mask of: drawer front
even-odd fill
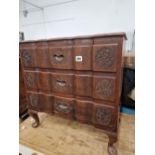
[[[20,55],[22,63],[23,66],[26,67],[35,67],[35,44],[33,43],[28,43],[26,44],[20,45]]]
[[[63,74],[57,73],[53,73],[51,74],[52,86],[52,91],[57,93],[72,94],[73,94],[73,74]]]
[[[24,75],[25,85],[27,89],[38,89],[38,81],[39,75],[38,74],[40,73],[33,71],[24,71]]]
[[[114,76],[105,76],[107,75],[99,76],[95,75],[94,77],[93,75],[93,97],[97,99],[100,99],[110,101],[115,101],[116,97],[115,95],[116,93],[116,77]]]
[[[93,105],[92,102],[80,100],[76,100],[76,119],[81,122],[91,124],[92,122],[93,109]]]
[[[63,47],[59,46],[61,47],[49,47],[49,53],[48,57],[49,55],[50,66],[51,68],[60,69],[73,69],[73,52],[72,47]]]
[[[74,119],[74,110],[75,112],[74,105],[75,107],[74,103],[75,101],[73,99],[61,97],[55,97],[54,102],[54,113],[55,113],[59,115],[67,118]]]
[[[82,74],[78,75],[75,75],[75,94],[79,96],[83,96],[90,97],[92,96],[92,75],[86,74],[82,75]]]
[[[76,70],[91,70],[92,68],[91,60],[92,54],[92,46],[88,45],[90,46],[83,45],[85,46],[74,46],[74,66]]]
[[[33,110],[44,112],[52,113],[53,111],[53,96],[51,95],[46,94],[42,93],[32,92],[28,92],[27,94],[28,104],[29,108]]]
[[[115,113],[114,108],[102,105],[95,103],[94,102],[93,111],[93,124],[97,127],[107,130],[113,130],[113,132],[116,128],[117,119],[117,115]],[[107,104],[106,102],[105,104]]]
[[[114,43],[116,44],[106,44],[102,45],[104,44],[94,45],[93,48],[93,70],[96,71],[114,72],[116,72],[117,68],[117,63],[119,63],[117,56],[118,54],[118,44]]]

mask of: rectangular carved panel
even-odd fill
[[[24,79],[25,85],[27,89],[38,89],[38,83],[39,75],[37,74],[40,74],[36,71],[25,71],[24,74]]]
[[[98,45],[94,45],[93,48],[93,70],[96,71],[114,72],[116,72],[117,67],[117,63],[118,59],[117,61],[118,48],[118,44],[100,44]]]
[[[100,75],[100,76],[98,75],[94,75],[93,78],[93,97],[97,99],[101,99],[111,101],[115,101],[116,97],[115,95],[116,91],[116,77],[114,76]]]
[[[106,105],[106,103],[105,103],[102,105],[95,103],[94,102],[93,111],[93,122],[95,126],[101,128],[105,130],[115,131],[116,130],[117,116],[115,112],[114,108],[106,106],[104,106],[104,104]]]
[[[21,60],[23,67],[35,67],[35,50],[36,48],[35,43],[24,43],[26,44],[21,44],[20,47],[20,54]]]

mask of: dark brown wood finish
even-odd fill
[[[110,155],[116,155],[117,152],[113,145],[117,140],[117,135],[119,120],[119,114],[122,73],[122,54],[124,46],[125,34],[123,33],[119,33],[115,34],[99,35],[92,36],[69,38],[53,39],[49,40],[29,41],[20,43],[20,52],[24,74],[24,78],[27,91],[27,96],[29,111],[30,115],[36,120],[32,127],[37,127],[39,124],[39,119],[36,112],[45,112],[58,115],[68,119],[76,120],[83,123],[92,124],[96,127],[104,130],[109,137],[108,151]]]

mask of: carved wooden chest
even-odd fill
[[[85,123],[94,125],[95,127],[103,129],[109,138],[108,151],[110,155],[117,154],[117,152],[113,145],[117,140],[117,135],[119,118],[121,86],[122,76],[122,53],[124,46],[124,41],[126,37],[124,33],[118,33],[114,34],[108,34],[92,36],[87,36],[71,38],[66,38],[32,41],[20,42],[20,53],[24,74],[24,81],[26,86],[29,111],[30,114],[35,120],[32,127],[37,127],[39,124],[39,120],[37,112],[45,112],[59,115],[65,118],[79,121]]]

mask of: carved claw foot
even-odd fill
[[[37,128],[38,127],[40,123],[39,122],[39,118],[37,112],[29,110],[29,114],[34,120],[33,124],[32,122],[32,127],[35,128]]]
[[[108,150],[109,155],[117,155],[117,149],[113,146],[116,141],[117,141],[117,137],[111,136],[109,136]]]

